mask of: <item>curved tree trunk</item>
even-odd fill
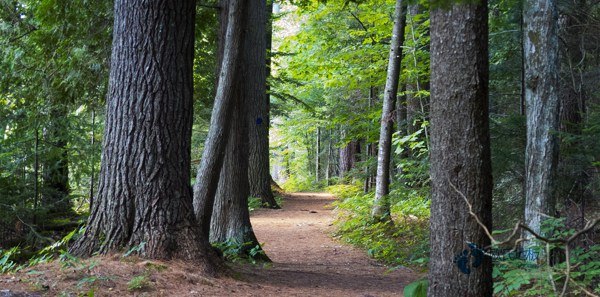
[[[266,12],[267,6],[265,1],[259,1],[251,0],[248,6],[248,12],[247,23],[252,25],[247,27],[245,34],[244,53],[244,62],[248,66],[245,78],[247,86],[245,94],[248,101],[247,105],[250,124],[248,129],[250,142],[249,151],[249,165],[248,176],[250,183],[250,195],[261,199],[263,205],[270,208],[279,208],[273,194],[270,185],[271,178],[270,174],[269,145],[269,112],[266,77],[267,73],[266,57],[267,51],[267,35],[266,26],[268,21]]]
[[[558,153],[558,144],[556,133],[559,127],[558,69],[559,71],[557,21],[557,9],[555,0],[526,0],[524,4],[524,17],[525,89],[527,128],[527,139],[525,159],[526,176],[525,199],[525,224],[540,235],[542,221],[544,216],[554,214],[554,194],[556,182],[556,172]],[[526,238],[532,239],[532,235],[526,232]]]
[[[243,92],[237,92],[238,96],[231,120],[232,122],[223,165],[220,173],[219,184],[216,194],[211,223],[210,236],[210,242],[232,242],[245,247],[239,253],[247,255],[250,250],[259,244],[251,225],[248,206],[249,184],[247,172],[249,160],[248,155],[248,118]]]
[[[193,204],[197,222],[201,226],[202,236],[208,236],[213,209],[214,201],[230,129],[230,121],[228,117],[231,116],[235,98],[234,93],[235,80],[238,74],[239,61],[242,59],[240,50],[243,40],[242,28],[244,27],[244,12],[246,0],[228,0],[222,2],[222,25],[223,31],[221,36],[225,36],[221,39],[223,53],[221,59],[214,106],[212,112],[209,132],[205,144],[200,166],[198,168],[194,190]]]
[[[482,1],[477,4],[457,3],[447,8],[434,8],[431,13],[431,152],[431,211],[430,234],[431,246],[428,296],[433,297],[459,296],[472,297],[492,296],[492,263],[490,257],[485,257],[467,246],[466,242],[471,242],[482,248],[490,245],[490,240],[469,212],[467,205],[457,190],[466,196],[473,207],[473,211],[487,227],[491,229],[492,217],[492,186],[488,109],[488,38],[487,1]]]
[[[97,252],[103,253],[126,250],[143,244],[142,256],[164,259],[178,258],[198,262],[204,271],[213,272],[216,264],[206,237],[201,237],[193,215],[190,181],[190,145],[192,123],[193,59],[195,0],[158,0],[150,2],[139,0],[123,0],[114,2],[115,14],[112,58],[101,169],[98,193],[92,208],[85,234],[72,246],[72,252],[78,255],[91,255]]]
[[[394,112],[397,96],[400,70],[400,66],[402,59],[402,47],[404,40],[404,32],[406,21],[406,3],[401,0],[397,0],[395,8],[393,32],[389,55],[386,84],[384,93],[382,114],[377,159],[377,169],[375,199],[371,215],[375,221],[390,221],[390,202],[388,198],[390,178],[391,150],[391,144],[394,127]]]

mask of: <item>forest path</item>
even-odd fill
[[[372,297],[401,296],[405,285],[417,279],[420,275],[407,269],[391,271],[367,256],[365,252],[331,238],[333,215],[331,204],[335,199],[332,195],[324,193],[297,193],[287,195],[282,210],[260,209],[253,212],[251,218],[256,235],[273,263],[266,268],[260,265],[240,264],[231,265],[230,277],[207,278],[198,271],[194,264],[178,261],[148,261],[135,257],[124,261],[121,254],[95,257],[90,263],[95,263],[93,269],[71,268],[67,269],[58,261],[23,270],[15,275],[0,275],[0,297],[87,296],[90,283],[94,288],[95,296],[204,296],[233,297],[244,296],[261,297],[316,296],[339,297]],[[143,290],[131,290],[130,285],[136,276],[142,276],[146,283]],[[156,267],[165,266],[165,271],[149,269],[147,265],[156,262]]]
[[[257,286],[244,291],[250,296],[258,296],[251,293],[260,291],[260,296],[358,296],[363,297],[402,296],[403,287],[418,278],[418,274],[406,269],[391,271],[367,256],[365,252],[343,243],[333,240],[329,234],[333,231],[332,222],[334,218],[331,204],[336,198],[326,193],[295,193],[287,195],[282,210],[259,209],[253,212],[251,218],[254,230],[266,253],[273,261],[272,267],[264,269],[252,269],[245,272],[244,278]]]

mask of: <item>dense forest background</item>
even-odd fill
[[[393,267],[404,265],[423,269],[435,267],[435,222],[443,216],[432,217],[433,205],[458,213],[452,220],[472,220],[473,206],[498,241],[510,240],[485,251],[483,245],[470,245],[448,252],[458,257],[445,261],[460,276],[478,270],[472,259],[479,254],[501,253],[493,268],[494,295],[600,294],[599,229],[595,225],[600,209],[600,4],[597,0],[550,0],[554,8],[555,41],[547,34],[555,48],[556,64],[532,80],[531,54],[545,50],[527,43],[547,37],[535,32],[532,9],[537,1],[489,0],[484,13],[489,29],[477,37],[487,41],[487,95],[488,102],[471,113],[487,115],[480,126],[489,126],[490,183],[431,178],[439,171],[431,159],[463,153],[460,141],[474,130],[451,119],[468,105],[437,107],[432,87],[454,79],[462,70],[431,54],[443,45],[431,14],[445,3],[422,1],[327,1],[262,2],[263,11],[244,21],[249,28],[263,21],[266,48],[257,59],[263,60],[266,101],[235,101],[234,106],[265,108],[267,115],[250,119],[249,127],[232,125],[229,144],[248,145],[250,151],[261,144],[235,134],[260,125],[269,127],[269,161],[242,161],[249,176],[247,193],[239,202],[254,207],[279,207],[270,190],[264,189],[264,172],[270,162],[270,176],[286,191],[327,191],[337,195],[336,237],[365,249],[369,255]],[[0,249],[5,263],[21,262],[85,224],[97,195],[109,88],[114,11],[111,1],[0,0]],[[194,195],[233,196],[222,183],[205,193],[199,187],[215,182],[206,173],[208,152],[227,151],[223,168],[238,168],[240,158],[231,147],[212,145],[215,115],[226,52],[224,27],[231,24],[234,1],[196,3],[193,54],[193,123],[191,130],[190,183],[195,183]],[[536,83],[555,77],[553,87],[539,87],[554,94],[532,102]],[[510,235],[517,223],[524,222],[541,236],[532,238],[522,227],[514,230],[526,240],[521,248]],[[531,197],[545,197],[543,217],[536,228]],[[491,192],[490,206],[478,198],[468,192],[480,186]],[[541,118],[556,118],[544,136],[528,133],[542,126]],[[237,45],[245,61],[252,61],[254,47],[247,42]],[[545,103],[556,97],[555,109],[541,107],[544,114],[531,112],[536,101]],[[535,143],[557,149],[536,160]],[[398,58],[396,87],[389,83],[393,56]],[[436,200],[442,182],[455,199]],[[220,237],[212,226],[211,242],[227,241],[231,234],[223,231]],[[238,184],[240,177],[221,173],[221,179]],[[233,119],[255,111],[244,109],[228,114]],[[244,232],[242,243],[257,240]],[[463,64],[475,63],[476,57],[461,60]],[[249,135],[268,135],[259,129]],[[439,148],[448,135],[450,144]],[[447,75],[431,72],[450,69]],[[529,175],[539,171],[539,180]],[[399,53],[389,54],[395,45]],[[485,149],[479,158],[485,163]],[[222,15],[227,5],[230,15]],[[14,247],[22,252],[17,258]]]

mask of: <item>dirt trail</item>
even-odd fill
[[[256,297],[275,296],[379,297],[388,296],[402,296],[403,287],[420,276],[407,269],[391,271],[367,257],[365,252],[334,240],[329,235],[333,230],[331,223],[334,217],[330,205],[335,197],[322,193],[299,193],[288,195],[281,210],[260,209],[254,212],[251,219],[257,236],[273,263],[268,267],[249,265],[234,265],[231,270],[232,277],[208,278],[202,275],[193,264],[179,261],[148,261],[138,258],[123,258],[119,255],[96,257],[84,263],[98,262],[93,269],[65,268],[55,262],[36,266],[13,275],[0,275],[0,297],[77,296],[87,296],[91,289],[98,296],[252,296]],[[142,290],[131,290],[131,281],[137,276],[143,276],[147,282]],[[165,267],[157,271],[151,267]]]
[[[396,296],[402,296],[403,287],[419,276],[407,269],[389,272],[387,268],[368,258],[365,252],[331,239],[333,215],[330,204],[336,199],[331,195],[324,193],[297,193],[288,195],[282,210],[259,210],[254,212],[251,218],[254,230],[265,251],[274,262],[272,268],[248,271],[249,280],[262,286],[262,296]]]

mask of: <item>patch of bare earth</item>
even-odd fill
[[[63,267],[58,263],[40,265],[17,274],[0,276],[0,296],[77,296],[93,290],[96,296],[326,296],[330,297],[337,296],[402,296],[403,287],[418,278],[419,274],[406,269],[392,271],[368,258],[364,252],[330,238],[333,216],[330,204],[334,199],[331,195],[322,193],[295,193],[287,196],[283,209],[277,210],[260,209],[252,213],[252,223],[257,236],[267,254],[274,262],[266,267],[250,265],[236,265],[232,267],[231,277],[208,278],[198,273],[193,264],[176,261],[165,262],[157,261],[147,261],[133,257],[123,258],[119,256],[105,257],[96,257],[74,267]],[[141,288],[132,289],[132,280],[136,277],[141,283]]]

